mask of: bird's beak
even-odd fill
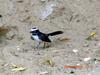
[[[32,31],[29,32],[32,33]]]

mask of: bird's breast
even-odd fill
[[[40,42],[41,41],[37,35],[32,35],[32,38],[35,40]]]

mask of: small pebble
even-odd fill
[[[43,75],[49,73],[46,71],[42,72],[38,74]]]
[[[24,0],[20,0],[16,2],[21,3],[24,2],[22,1]]]
[[[1,19],[2,15],[0,15],[0,17]]]
[[[88,57],[83,59],[85,60],[83,61],[88,61],[92,58]]]
[[[76,53],[78,52],[78,49],[73,49],[73,52]]]
[[[71,70],[70,74],[74,74],[76,72],[72,71]]]

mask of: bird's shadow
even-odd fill
[[[61,46],[66,45],[64,44],[70,40],[71,39],[65,38],[57,38],[53,40],[52,41],[51,43],[47,43],[46,47],[45,45],[44,47],[44,43],[41,43],[39,46],[38,48],[37,45],[33,46],[32,46],[35,50],[38,49],[47,49],[53,47]],[[37,42],[37,44],[38,44],[38,43]]]

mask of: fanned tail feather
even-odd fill
[[[46,35],[50,36],[53,36],[64,33],[61,31],[56,31],[48,34]]]

